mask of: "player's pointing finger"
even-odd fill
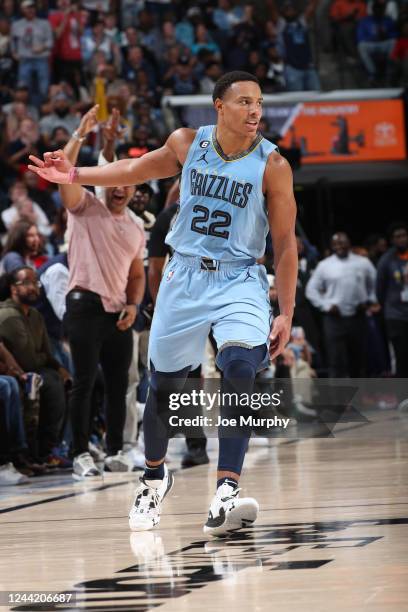
[[[44,161],[40,159],[33,155],[30,155],[29,158],[36,166],[37,167],[42,168],[45,166]],[[30,170],[34,167],[29,165],[28,167]]]

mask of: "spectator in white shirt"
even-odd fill
[[[38,277],[41,283],[40,298],[36,306],[43,316],[49,337],[50,345],[53,356],[69,371],[73,371],[72,363],[69,354],[64,346],[63,319],[66,309],[66,297],[69,279],[69,272],[68,268],[67,253],[57,255],[51,258],[38,269]]]
[[[368,258],[357,255],[351,252],[350,240],[345,233],[337,233],[332,238],[331,244],[334,254],[328,257],[319,263],[306,287],[306,296],[312,304],[324,313],[324,329],[329,367],[329,374],[333,377],[362,377],[364,363],[363,354],[364,346],[365,312],[377,303],[375,292],[376,270]]]

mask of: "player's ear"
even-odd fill
[[[215,110],[218,112],[222,109],[223,103],[221,99],[219,98],[217,98],[214,103]]]

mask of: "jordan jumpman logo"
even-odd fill
[[[208,161],[206,159],[206,155],[207,155],[209,151],[207,151],[209,150],[205,151],[201,157],[197,160],[197,162],[202,161],[204,161],[207,165],[208,163]]]

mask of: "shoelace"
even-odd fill
[[[236,488],[227,496],[226,497],[222,497],[220,501],[225,502],[234,497],[237,497],[239,492],[241,491],[241,488]]]
[[[156,490],[149,486],[145,484],[141,478],[141,482],[144,484],[144,489],[138,493],[137,493],[136,497],[135,506],[138,510],[151,510],[151,501],[156,508],[160,499],[158,494]]]

